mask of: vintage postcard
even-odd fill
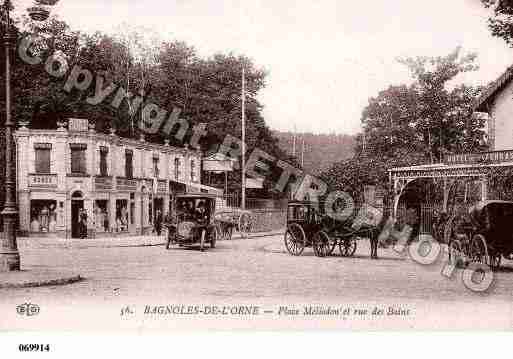
[[[4,333],[41,332],[96,332],[133,333],[209,330],[283,331],[508,330],[513,329],[513,55],[513,3],[504,0],[360,1],[200,1],[2,0],[0,175],[0,331]],[[52,351],[45,343],[19,342],[19,352]]]

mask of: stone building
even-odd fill
[[[23,126],[15,132],[17,151],[17,185],[19,209],[19,228],[22,235],[41,236],[79,237],[79,215],[84,209],[87,215],[88,236],[147,234],[151,232],[157,211],[161,211],[163,215],[167,214],[174,192],[195,191],[201,186],[201,155],[200,151],[145,142],[143,138],[137,140],[118,137],[112,129],[110,135],[95,132],[94,126],[85,119],[70,119],[67,129],[64,123],[59,123],[56,130],[36,130]]]

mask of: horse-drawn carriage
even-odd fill
[[[368,227],[364,227],[357,229],[352,228],[352,220],[340,221],[332,218],[322,213],[321,204],[315,202],[301,201],[292,201],[288,203],[287,214],[287,227],[284,240],[288,252],[293,255],[297,256],[301,255],[306,247],[312,247],[316,256],[323,257],[331,255],[338,244],[341,256],[353,256],[357,248],[357,240],[360,238],[370,238],[376,234],[376,228]]]
[[[464,263],[475,262],[489,265],[493,269],[500,267],[502,257],[509,260],[513,259],[513,202],[507,201],[490,200],[481,202],[470,208],[468,215],[452,216],[447,222],[445,226],[445,239],[448,245],[450,261],[458,265]]]
[[[250,232],[252,228],[251,212],[246,210],[234,209],[231,209],[218,212],[214,216],[218,231],[219,239],[229,240],[231,239],[235,228],[244,239]]]

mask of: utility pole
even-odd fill
[[[302,143],[301,160],[301,167],[304,168],[304,153],[305,145],[304,136],[302,136]]]
[[[242,155],[242,170],[241,175],[242,189],[241,208],[244,210],[246,206],[246,195],[245,191],[246,187],[245,168],[245,69],[243,64],[242,73],[242,95],[241,93],[242,101],[242,109],[241,113],[242,121],[242,149],[241,147]]]
[[[294,125],[293,141],[293,145],[292,154],[294,158],[296,155],[296,125]]]

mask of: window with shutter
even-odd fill
[[[177,180],[179,179],[181,174],[180,171],[181,162],[179,158],[175,158],[174,162],[175,166],[175,180]]]
[[[131,150],[126,150],[125,153],[125,177],[130,179],[133,178],[133,151]]]
[[[100,149],[100,176],[108,176],[107,160],[108,152],[108,147],[101,146]]]
[[[83,144],[70,144],[71,154],[71,173],[80,174],[86,174],[87,170],[86,169],[86,153],[87,145]]]
[[[51,170],[50,166],[51,156],[51,148],[52,148],[51,144],[44,143],[39,143],[34,145],[35,153],[35,172],[42,174],[48,174]]]

